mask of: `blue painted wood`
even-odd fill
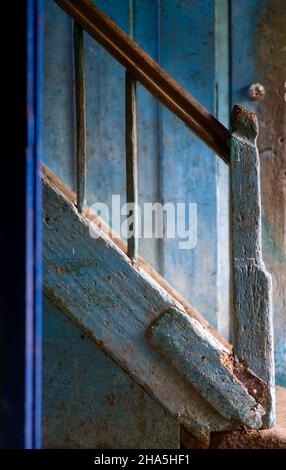
[[[219,286],[228,284],[228,270],[220,271],[220,280],[218,280],[218,263],[223,259],[218,255],[220,241],[218,237],[218,203],[217,184],[218,160],[206,146],[193,135],[173,116],[166,110],[162,110],[161,121],[161,192],[163,202],[173,201],[175,202],[196,203],[198,208],[198,239],[196,247],[191,250],[178,250],[178,240],[164,240],[162,251],[163,262],[162,273],[170,283],[194,305],[215,328],[222,324],[218,321],[220,305],[224,303],[228,306],[228,297],[224,298],[224,289],[219,293]],[[160,64],[201,103],[214,115],[217,111],[215,48],[215,1],[182,1],[172,0],[167,2],[161,2],[160,15]],[[226,213],[220,212],[220,225],[223,217],[225,225],[228,218]],[[227,254],[227,247],[220,246]],[[227,328],[221,327],[227,334]]]
[[[257,108],[258,103],[250,100],[248,94],[248,87],[258,79],[255,58],[256,40],[255,33],[259,19],[259,15],[264,0],[240,0],[239,5],[236,1],[231,1],[231,39],[232,43],[231,60],[232,77],[231,86],[231,101],[232,105],[238,103],[250,109],[255,112]]]
[[[42,13],[40,0],[28,0],[18,3],[15,15],[15,5],[10,2],[3,4],[2,14],[7,18],[13,19],[9,25],[9,40],[6,31],[1,30],[1,41],[5,44],[5,57],[9,59],[9,72],[3,76],[3,86],[2,105],[6,112],[6,118],[3,123],[2,154],[7,156],[3,160],[1,192],[3,224],[1,231],[1,246],[5,248],[2,254],[2,267],[5,274],[1,279],[0,311],[1,315],[0,342],[1,380],[0,395],[0,447],[6,449],[32,448],[39,447],[41,436],[41,282],[41,182],[40,175],[42,111],[41,107],[42,91]]]
[[[146,333],[148,326],[162,312],[172,306],[184,311],[184,307],[143,270],[132,265],[126,255],[87,218],[82,218],[69,200],[65,199],[55,186],[51,186],[48,180],[44,180],[44,284],[46,293],[74,322],[78,324],[125,370],[185,427],[206,445],[208,443],[210,430],[219,430],[236,427],[237,423],[227,421],[203,400],[193,387],[150,346]]]
[[[27,114],[28,118],[26,159],[27,163],[26,180],[26,202],[27,206],[26,227],[26,281],[25,285],[26,293],[26,396],[25,410],[26,414],[25,433],[25,448],[41,448],[42,414],[42,195],[41,172],[43,129],[43,7],[42,0],[28,0],[27,5],[27,81]]]
[[[160,272],[215,326],[228,335],[228,256],[226,223],[228,219],[226,202],[227,188],[227,171],[203,144],[156,103],[153,97],[139,85],[137,95],[139,202],[198,202],[199,220],[199,242],[196,248],[187,252],[178,250],[177,241],[150,239],[140,240],[139,253]],[[222,22],[215,23],[215,16],[228,15],[225,6],[219,10],[215,2],[209,0],[205,2],[188,0],[182,1],[133,0],[133,20],[129,16],[129,0],[119,1],[96,1],[127,33],[133,28],[134,39],[155,59],[165,67],[212,112],[226,119],[226,74],[219,72],[227,57],[224,40],[217,41],[216,35],[223,30]],[[123,204],[125,199],[124,137],[124,70],[89,36],[85,34],[87,97],[87,153],[88,165],[87,198],[90,205],[97,200],[111,204],[111,194],[119,194]],[[74,139],[72,133],[74,127],[72,90],[69,86],[72,75],[71,26],[68,17],[52,2],[46,2],[46,36],[45,163],[74,189]],[[206,282],[201,284],[202,276]]]
[[[87,200],[90,205],[98,200],[107,204],[110,208],[112,195],[121,195],[123,205],[126,201],[125,156],[125,134],[124,130],[125,114],[125,70],[98,44],[89,35],[85,34],[86,46],[86,61],[87,67],[86,71],[87,101],[87,188]],[[96,4],[103,8],[119,25],[123,29],[127,32],[129,27],[128,12],[128,1],[119,2],[101,0]]]
[[[233,286],[234,290],[233,317],[233,349],[238,358],[267,385],[269,392],[265,405],[266,415],[263,419],[265,427],[273,427],[275,420],[275,391],[274,368],[273,339],[272,288],[272,280],[263,263],[261,245],[261,203],[259,154],[257,148],[258,124],[255,114],[240,106],[235,106],[232,112],[231,163],[232,229],[233,261]]]
[[[276,380],[278,384],[286,386],[286,318],[285,313],[286,305],[285,286],[286,280],[285,231],[285,130],[284,121],[285,109],[283,84],[285,79],[285,59],[283,49],[286,39],[284,24],[286,20],[285,2],[281,0],[241,0],[237,2],[233,0],[231,4],[232,24],[232,67],[231,98],[232,104],[240,103],[251,109],[257,113],[260,129],[260,135],[258,139],[258,146],[260,154],[262,202],[262,237],[263,255],[266,266],[273,279],[274,344],[275,348]],[[248,86],[258,81],[265,85],[266,95],[262,101],[252,102],[248,95]]]
[[[187,133],[181,124],[173,122],[166,111],[162,113],[152,97],[139,86],[138,97],[139,120],[138,124],[139,172],[142,176],[139,186],[139,201],[172,200],[185,197],[188,202],[199,202],[199,250],[187,256],[178,252],[176,244],[172,242],[168,253],[158,239],[141,241],[141,253],[156,268],[165,273],[169,281],[199,309],[202,314],[227,335],[228,331],[228,291],[227,252],[225,245],[227,238],[227,205],[223,205],[228,176],[220,162],[214,163],[212,154]],[[225,1],[210,2],[134,0],[134,25],[135,39],[170,72],[213,112],[222,120],[227,120],[227,73],[224,68],[227,62],[225,47],[227,32],[218,15],[222,10],[227,17]],[[87,37],[87,72],[90,77],[90,110],[88,118],[90,165],[91,174],[88,191],[91,203],[97,198],[110,202],[110,193],[115,192],[125,198],[124,161],[123,70]],[[71,82],[72,70],[71,31],[70,19],[52,2],[45,1],[45,115],[44,150],[45,160],[72,188],[74,184],[73,100]],[[231,1],[232,30],[231,73],[231,100],[252,106],[247,95],[248,86],[259,78],[256,56],[256,34],[262,12],[267,2],[258,0]],[[274,284],[275,343],[278,382],[285,384],[285,267],[284,244],[273,233],[265,216],[263,226],[264,234],[263,241],[267,264],[273,266]],[[113,2],[96,2],[126,30],[130,32],[129,5],[127,1]],[[193,150],[204,157],[196,161]],[[270,155],[266,144],[263,159]],[[176,269],[179,263],[185,268],[180,271]],[[113,134],[107,126],[110,122]],[[173,167],[173,155],[177,165]],[[278,141],[276,148],[281,147]]]
[[[55,170],[58,175],[75,190],[75,140],[73,131],[74,129],[74,106],[72,81],[73,73],[73,66],[72,59],[73,55],[72,40],[72,22],[63,11],[61,11],[53,1],[47,0],[43,0],[44,10],[44,71],[43,94],[43,159],[46,164]]]
[[[195,320],[175,308],[170,308],[152,323],[150,330],[151,339],[159,349],[199,392],[216,410],[226,418],[237,420],[251,428],[258,429],[262,426],[262,418],[265,413],[264,408],[249,394],[247,390],[235,376],[231,367],[227,365],[230,360],[229,351],[225,348]]]
[[[137,89],[137,107],[138,111],[137,115],[138,145],[138,171],[139,179],[138,183],[139,199],[139,203],[142,208],[143,202],[150,203],[154,203],[161,200],[160,169],[161,154],[160,139],[160,105],[155,99],[145,88],[138,84]],[[134,38],[146,51],[154,60],[159,61],[160,50],[159,23],[159,17],[158,0],[133,0],[134,10]],[[139,252],[158,272],[162,272],[162,253],[160,240],[154,237],[148,239],[140,238],[139,248]]]
[[[175,449],[179,447],[179,426],[175,420],[105,354],[94,342],[73,323],[44,295],[43,304],[44,323],[43,390],[43,448],[88,448],[117,449],[121,448],[154,449]]]

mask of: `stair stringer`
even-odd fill
[[[109,356],[139,384],[184,427],[206,446],[211,432],[235,429],[244,423],[236,419],[226,419],[208,403],[185,377],[151,344],[147,333],[152,323],[172,306],[184,313],[184,307],[167,292],[151,277],[139,267],[133,266],[127,256],[102,232],[98,229],[98,239],[91,238],[89,231],[90,221],[79,214],[73,203],[64,196],[61,192],[44,177],[43,182],[43,212],[44,224],[43,251],[44,291],[56,305],[87,333]],[[259,407],[247,391],[246,386],[239,382],[233,372],[233,383],[244,390],[247,404],[253,402]]]

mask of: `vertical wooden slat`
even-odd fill
[[[137,214],[136,207],[138,198],[137,195],[138,191],[137,178],[137,142],[136,119],[136,84],[135,80],[130,72],[126,70],[125,85],[125,135],[126,157],[126,200],[127,204],[133,204],[133,210],[129,211],[129,219],[130,223],[129,226],[133,234],[128,234],[127,249],[127,253],[131,260],[134,262],[138,255],[138,240],[136,235],[137,229]]]
[[[215,117],[186,91],[147,54],[127,36],[125,32],[120,28],[101,10],[93,3],[89,1],[67,0],[55,0],[72,17],[82,25],[86,31],[100,43],[116,60],[133,73],[137,80],[141,82],[152,94],[174,114],[178,117],[202,140],[228,164],[229,160],[229,132]],[[178,50],[171,45],[170,53]],[[184,14],[184,18],[189,19],[188,14]],[[197,15],[193,21],[197,22]]]
[[[275,418],[275,388],[273,343],[272,292],[271,277],[266,270],[262,259],[261,238],[261,206],[260,183],[259,158],[256,142],[258,134],[258,124],[255,114],[240,106],[234,106],[232,114],[231,165],[232,217],[233,269],[233,301],[233,340],[234,352],[241,361],[261,379],[268,385],[268,396],[259,397],[263,402],[266,413],[264,420],[264,426],[269,427],[273,425]]]
[[[77,208],[80,213],[86,201],[86,129],[85,106],[85,94],[84,61],[83,30],[75,21],[74,26],[74,56],[75,78],[75,89],[76,111],[76,150],[77,172]]]

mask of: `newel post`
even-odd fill
[[[256,115],[245,108],[235,105],[232,112],[231,154],[231,182],[232,216],[233,275],[233,342],[234,354],[267,385],[267,396],[261,397],[257,396],[257,401],[261,401],[266,411],[263,422],[265,427],[271,427],[275,420],[275,388],[273,338],[272,300],[272,284],[270,275],[266,270],[262,258],[261,235],[261,205],[259,155],[256,143],[259,129]]]

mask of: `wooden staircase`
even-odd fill
[[[81,215],[74,206],[75,195],[47,169],[43,166],[44,268],[44,293],[103,349],[125,371],[178,420],[181,425],[205,446],[208,446],[211,432],[238,429],[242,424],[258,430],[261,426],[265,412],[263,402],[259,403],[260,397],[264,395],[267,401],[267,386],[246,368],[233,355],[230,345],[213,330],[192,307],[183,302],[147,263],[139,261],[137,265],[132,264],[126,254],[126,246],[116,238],[117,244],[98,228],[98,216],[85,206]],[[177,347],[169,352],[163,343],[170,337],[174,338],[184,332],[185,338],[178,337]],[[167,329],[158,328],[158,319],[167,320]],[[93,230],[98,230],[98,238],[90,237],[90,224]],[[175,324],[168,325],[168,317],[174,315]],[[161,339],[155,333],[160,332]]]
[[[243,426],[255,430],[271,427],[275,419],[275,406],[271,278],[264,268],[261,252],[261,217],[259,159],[256,143],[258,128],[256,116],[238,105],[233,109],[231,133],[184,90],[100,10],[88,0],[57,0],[58,4],[75,20],[75,78],[77,129],[77,194],[72,193],[48,168],[43,166],[44,242],[44,290],[46,295],[159,404],[170,413],[181,426],[204,446],[209,446],[212,433],[238,430]],[[131,237],[126,246],[85,203],[86,169],[84,70],[83,51],[83,28],[107,49],[126,69],[126,158],[127,202],[135,203],[137,199],[136,110],[136,81],[140,81],[155,97],[176,115],[231,167],[233,258],[234,310],[233,348],[144,261],[138,257],[138,241],[135,236]],[[136,224],[136,213],[132,222]]]

